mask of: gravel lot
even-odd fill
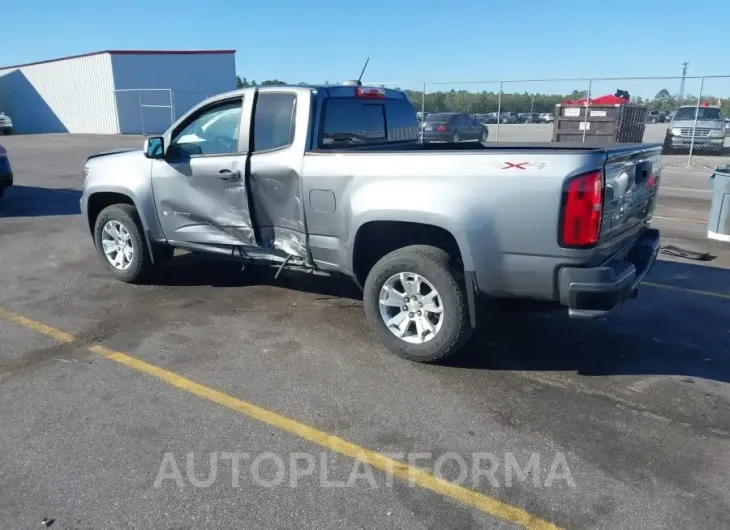
[[[638,298],[604,321],[570,322],[561,311],[537,314],[511,303],[473,340],[465,354],[447,366],[423,366],[397,359],[376,342],[366,327],[358,294],[349,284],[286,273],[277,281],[267,268],[241,274],[234,263],[190,255],[179,255],[152,286],[133,286],[111,281],[97,258],[78,206],[81,167],[86,155],[106,149],[140,145],[141,138],[47,135],[4,138],[17,178],[0,205],[0,448],[0,528],[37,528],[44,517],[55,520],[53,528],[506,528],[512,526],[490,515],[500,506],[512,505],[563,528],[730,528],[730,246],[711,243],[704,237],[710,196],[706,189],[707,171],[665,171],[655,222],[666,242],[713,253],[714,260],[703,263],[679,259],[659,261]],[[350,481],[354,460],[324,448],[340,442],[329,438],[316,443],[293,434],[302,424],[378,453],[427,454],[415,463],[458,483],[461,457],[468,467],[465,486],[484,495],[481,509],[434,491],[373,471],[374,480]],[[189,385],[188,380],[271,411],[257,420],[211,393]],[[234,485],[231,453],[244,452],[252,459],[271,453],[257,471],[241,462],[240,483]],[[316,468],[294,483],[290,455],[316,461]],[[494,474],[478,478],[472,463],[487,454]],[[284,464],[284,480],[275,484],[278,457]],[[538,464],[521,477],[514,470],[537,460]],[[275,413],[300,422],[283,428]],[[350,484],[347,488],[323,483],[323,478]],[[218,473],[205,484],[213,460]],[[440,455],[451,455],[445,466],[437,462]],[[38,322],[73,335],[63,336]]]

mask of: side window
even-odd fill
[[[176,146],[181,151],[191,155],[202,155],[235,153],[238,149],[238,142],[242,105],[242,100],[213,105],[205,109],[180,130],[176,132],[171,142],[171,146]]]
[[[295,126],[296,95],[292,93],[259,93],[254,113],[254,119],[253,148],[254,152],[270,150],[289,146],[293,141]]]

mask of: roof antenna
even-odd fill
[[[359,77],[357,80],[357,85],[360,86],[362,85],[361,80],[368,65],[369,61],[369,57],[368,57],[363,68]]]

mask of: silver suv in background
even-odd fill
[[[725,128],[725,119],[719,107],[713,106],[683,106],[676,111],[668,127],[665,137],[663,150],[665,153],[678,148],[688,148],[693,144],[695,149],[710,150],[719,153],[723,153],[726,133]]]
[[[8,135],[12,134],[13,125],[11,118],[4,113],[5,112],[0,111],[0,131],[3,134]]]

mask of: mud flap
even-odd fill
[[[464,271],[464,276],[467,299],[469,313],[470,325],[472,329],[476,329],[477,325],[477,317],[476,296],[478,291],[476,276],[474,271]]]

